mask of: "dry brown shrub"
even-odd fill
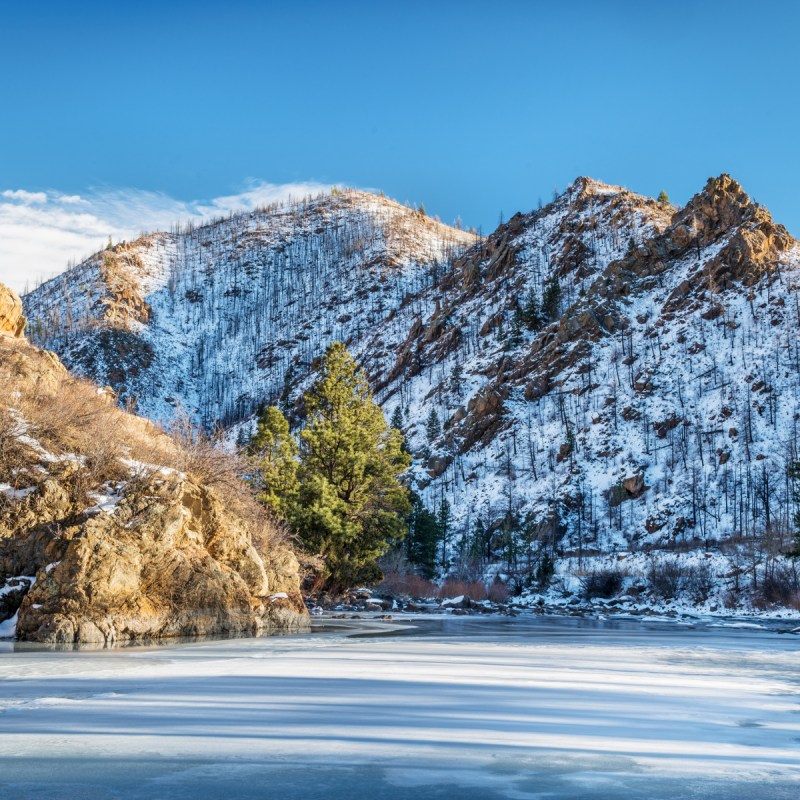
[[[486,585],[481,581],[471,581],[466,584],[466,589],[465,594],[472,600],[479,602],[485,600],[489,597]]]
[[[455,578],[447,578],[439,589],[438,593],[439,599],[448,599],[462,596],[466,596],[475,601],[481,601],[487,599],[487,590],[485,584],[480,581],[474,581],[468,582]]]
[[[491,602],[500,604],[504,603],[508,600],[510,593],[506,584],[499,580],[495,580],[488,588],[487,593],[488,598]]]
[[[230,512],[241,517],[250,530],[255,545],[266,551],[273,542],[285,539],[285,532],[258,502],[251,488],[245,481],[246,465],[240,454],[224,452],[220,434],[209,435],[195,428],[186,414],[178,413],[176,422],[168,432],[146,419],[122,411],[109,391],[100,390],[91,382],[71,376],[57,368],[50,356],[23,343],[0,347],[0,385],[14,412],[0,403],[0,475],[18,463],[32,465],[39,459],[51,473],[60,473],[79,506],[87,493],[110,481],[130,482],[129,493],[144,492],[166,477],[160,470],[165,467],[184,473],[195,483],[214,492]],[[24,430],[48,452],[57,457],[76,455],[78,460],[45,463],[45,458],[17,440],[20,421],[24,421]]]
[[[26,464],[26,459],[27,448],[19,441],[18,434],[19,424],[7,409],[0,408],[0,481],[7,482],[13,486],[21,468]]]
[[[404,596],[417,599],[436,597],[438,588],[435,584],[413,573],[387,572],[377,590],[393,595]]]
[[[245,454],[240,450],[227,450],[221,430],[209,433],[195,426],[187,414],[179,410],[170,426],[169,431],[174,448],[174,467],[202,487],[213,489],[228,509],[240,516],[250,529],[254,544],[257,548],[268,549],[270,545],[287,540],[289,536],[286,526],[274,518],[258,500],[254,490],[244,479],[249,467]]]

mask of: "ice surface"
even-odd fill
[[[382,635],[350,637],[337,633],[263,639],[219,641],[157,649],[87,652],[40,652],[9,644],[0,653],[0,796],[20,798],[291,798],[578,798],[796,798],[800,792],[797,637],[750,629],[649,631],[642,626],[553,620],[443,620],[424,622],[431,630],[392,635],[391,628],[368,622]]]

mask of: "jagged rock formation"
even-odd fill
[[[16,337],[22,337],[25,328],[26,322],[22,312],[22,304],[20,299],[14,291],[4,286],[0,285],[0,335]]]
[[[150,422],[118,410],[112,396],[70,376],[52,353],[34,348],[22,339],[0,338],[0,380],[4,389],[0,402],[0,624],[14,619],[19,639],[62,644],[102,644],[174,636],[217,634],[256,634],[273,629],[295,629],[306,624],[307,614],[300,592],[298,560],[246,495],[233,494],[211,475],[195,474],[191,455]]]
[[[197,247],[175,256],[171,292],[137,292],[151,315],[144,328],[166,307],[180,322],[178,338],[199,327],[214,347],[196,351],[190,371],[178,366],[172,376],[144,368],[160,391],[205,398],[193,404],[224,420],[247,417],[254,399],[291,401],[303,387],[324,344],[335,337],[346,340],[365,367],[388,416],[400,406],[404,429],[415,457],[411,480],[432,507],[448,498],[454,515],[453,559],[476,551],[458,547],[480,526],[484,539],[477,552],[519,569],[544,550],[562,554],[697,546],[770,536],[777,553],[790,530],[794,504],[785,469],[798,455],[800,245],[727,174],[711,180],[683,209],[582,177],[545,208],[512,217],[487,238],[448,255],[441,246],[425,267],[355,269],[339,241],[334,261],[348,265],[346,290],[293,251],[281,262],[271,249],[266,272],[244,264],[251,251],[245,234],[237,251],[219,245],[232,239],[222,223],[202,229]],[[248,351],[265,377],[256,385],[221,369],[216,353],[239,354],[234,321],[250,292],[282,318],[281,336]],[[314,246],[343,230],[338,202],[322,201],[309,212],[318,228],[310,234],[304,218],[290,222]],[[70,275],[33,293],[34,326],[78,291]],[[277,271],[291,272],[303,288],[303,316],[296,317],[290,296],[262,278]],[[57,330],[50,324],[48,339],[72,359],[94,338]],[[196,252],[217,252],[228,276],[225,291]],[[210,285],[218,311],[212,323],[191,311],[207,304]],[[219,415],[221,398],[240,397],[240,414]],[[433,409],[443,429],[429,440],[427,420]],[[261,225],[291,225],[286,214],[273,211],[277,221]],[[78,360],[90,374],[106,375],[86,360]],[[196,375],[206,370],[216,377],[200,386]],[[403,211],[413,229],[425,219]],[[422,231],[406,238],[423,241]]]

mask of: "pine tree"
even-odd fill
[[[542,305],[542,309],[544,313],[550,320],[554,320],[558,315],[561,296],[561,291],[558,277],[554,276],[548,283],[543,294]]]
[[[409,510],[408,491],[398,480],[412,460],[402,449],[402,433],[388,426],[379,407],[374,401],[365,377],[342,343],[335,342],[328,347],[317,380],[303,397],[307,420],[299,438],[300,484],[299,500],[291,517],[292,524],[307,548],[323,557],[326,569],[318,587],[336,591],[356,583],[380,580],[381,574],[376,561],[394,541],[402,539],[406,532],[405,516]]]
[[[429,579],[435,576],[437,570],[438,550],[440,538],[440,533],[437,516],[428,509],[419,495],[412,491],[411,499],[412,511],[409,517],[409,530],[406,542],[406,551],[409,562],[419,569],[422,575]]]
[[[391,420],[391,427],[397,430],[402,430],[403,420],[403,415],[401,407],[399,403],[395,408]]]
[[[249,445],[249,450],[257,475],[255,482],[259,489],[261,502],[282,519],[290,516],[297,501],[299,488],[297,455],[298,451],[296,442],[290,432],[288,421],[276,406],[267,407],[258,420],[256,433]]]
[[[403,412],[401,406],[398,404],[395,408],[391,420],[391,427],[400,433],[402,441],[401,447],[404,453],[410,454],[407,442],[402,430],[403,422]]]
[[[531,287],[520,310],[520,317],[521,321],[528,329],[533,330],[537,328],[541,323],[541,312],[537,296],[535,290]]]
[[[670,205],[670,199],[665,190],[661,190],[657,198],[658,202],[666,205]]]
[[[433,443],[441,434],[441,426],[439,418],[435,408],[432,408],[429,414],[426,424],[426,431],[428,442]]]

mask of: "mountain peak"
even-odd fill
[[[775,223],[769,211],[754,201],[745,191],[739,182],[726,173],[709,178],[702,190],[692,197],[683,209],[679,210],[672,219],[675,224],[690,224],[698,233],[703,241],[710,241],[731,230],[744,224],[748,224],[752,227],[762,227],[766,233],[775,233],[790,240],[790,238],[784,226]]]
[[[605,183],[587,176],[579,176],[571,183],[567,189],[567,194],[573,197],[576,195],[612,195],[630,191],[624,187]]]

